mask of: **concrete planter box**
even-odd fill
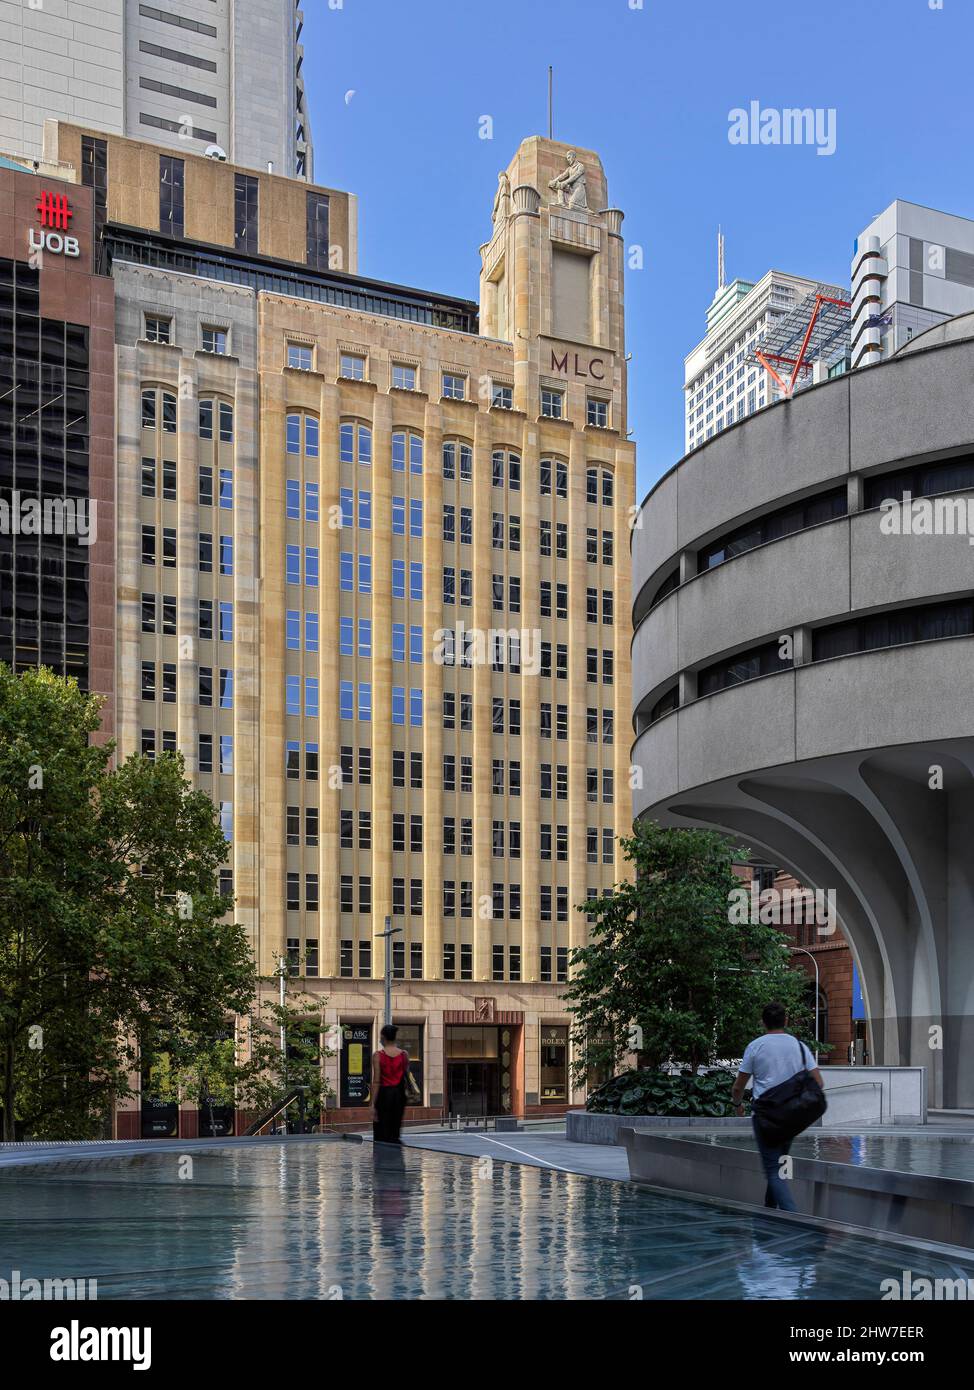
[[[822,1064],[821,1068],[828,1104],[828,1111],[814,1126],[815,1130],[844,1129],[876,1125],[927,1124],[926,1069],[921,1067],[844,1067]],[[671,1117],[602,1115],[570,1110],[566,1117],[567,1138],[574,1142],[612,1145],[621,1143],[618,1132],[624,1128],[657,1131],[672,1129],[721,1129],[740,1127],[751,1130],[750,1118]]]
[[[624,1130],[648,1130],[657,1132],[675,1129],[679,1130],[691,1128],[752,1130],[750,1118],[672,1117],[597,1114],[580,1111],[570,1111],[566,1117],[566,1138],[572,1142],[603,1145],[620,1145],[625,1142],[620,1136]]]
[[[886,1124],[927,1124],[927,1084],[926,1067],[857,1066],[853,1067],[822,1064],[821,1069],[829,1108],[821,1122],[822,1128]]]
[[[790,1183],[799,1213],[914,1238],[970,1248],[974,1242],[974,1182],[835,1162],[793,1157]],[[754,1149],[710,1145],[684,1136],[678,1138],[628,1127],[622,1132],[632,1181],[681,1193],[747,1203],[763,1210],[766,1181],[759,1155]]]

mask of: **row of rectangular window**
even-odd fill
[[[177,433],[177,395],[163,389],[151,387],[141,390],[141,427],[146,430],[160,427],[163,433]],[[203,399],[198,401],[198,434],[202,440],[214,440],[214,431],[219,442],[232,443],[234,439],[234,406],[228,402]],[[143,466],[153,461],[143,459]]]
[[[178,239],[185,237],[185,160],[174,155],[160,155],[159,160],[159,209],[160,231]],[[234,177],[234,248],[241,252],[255,255],[259,249],[259,180],[253,175],[236,173]],[[329,212],[329,195],[308,189],[305,194],[306,212],[306,265],[323,271],[330,267]],[[191,66],[211,73],[217,73],[217,63],[211,58],[176,50],[144,39],[139,41],[139,51],[174,64]],[[217,36],[216,26],[141,4],[139,14],[171,25],[209,36]],[[203,94],[189,93],[184,99],[208,103],[212,100]],[[166,89],[170,95],[183,90],[156,83],[156,90]],[[163,118],[142,115],[140,120],[167,124]],[[190,125],[198,140],[213,133],[203,132]],[[143,85],[151,85],[152,79],[141,79]]]
[[[157,534],[155,526],[143,525],[141,535],[141,563],[148,566],[155,566],[157,557]],[[198,568],[200,573],[213,573],[213,533],[198,533]],[[177,561],[177,533],[175,528],[162,528],[162,549],[161,553],[162,567],[175,568]],[[221,535],[219,539],[220,549],[219,572],[221,576],[233,576],[233,536]]]
[[[339,462],[369,466],[373,461],[372,432],[369,426],[359,422],[345,421],[339,427]],[[421,474],[423,470],[423,441],[421,436],[405,431],[395,431],[392,436],[392,471],[405,472],[408,464],[410,473]],[[473,481],[473,450],[470,444],[449,440],[442,444],[442,476],[449,481]],[[496,449],[491,452],[491,480],[494,487],[520,491],[522,478],[520,455],[510,450]],[[539,492],[541,496],[568,497],[568,463],[543,457],[539,463]],[[586,470],[586,499],[588,503],[599,504],[610,507],[614,504],[614,474],[610,469],[593,467]],[[288,453],[301,453],[301,421],[315,421],[314,417],[295,415],[287,416],[286,448]],[[318,456],[318,437],[315,429],[313,451],[305,449],[312,456]]]
[[[339,687],[339,712],[341,720],[352,720],[356,718],[361,722],[370,722],[372,715],[372,682],[359,682],[357,696],[354,682],[342,680]],[[411,727],[423,727],[423,690],[419,688],[410,688],[407,695],[406,687],[393,685],[391,691],[391,720],[393,725],[406,726],[408,705],[408,722]]]
[[[473,761],[470,755],[443,754],[443,790],[469,792],[473,791]],[[568,766],[542,763],[540,767],[540,797],[546,799],[568,800]],[[600,769],[586,768],[586,800],[591,803],[598,802],[601,782],[601,799],[606,805],[614,802],[614,773],[612,769]],[[299,741],[287,740],[285,747],[286,777],[297,779],[301,774]],[[355,749],[350,745],[342,745],[340,751],[341,784],[353,785]],[[407,783],[407,754],[402,750],[393,750],[393,787],[405,788]],[[358,747],[358,785],[371,785],[372,758],[370,747]],[[317,781],[319,772],[318,743],[306,743],[305,748],[305,779]],[[409,755],[409,786],[414,789],[423,788],[423,757],[419,751]],[[507,785],[520,787],[520,762],[512,761],[508,769]],[[492,787],[500,774],[492,767]],[[589,711],[594,718],[597,711]]]
[[[368,851],[372,849],[372,811],[340,808],[340,842],[341,849]],[[423,814],[410,814],[408,818],[408,838],[406,813],[392,813],[392,851],[421,854],[424,850]],[[492,858],[520,859],[522,847],[522,827],[520,821],[506,821],[494,819],[492,823]],[[457,854],[468,857],[473,853],[473,818],[443,817],[443,854]],[[568,862],[568,825],[543,823],[539,826],[539,858],[544,861]],[[614,831],[607,827],[586,827],[586,856],[589,863],[598,863],[600,835],[602,863],[614,863]],[[287,806],[286,844],[297,846],[300,842],[301,814],[298,806]],[[305,844],[311,848],[318,845],[319,812],[317,807],[305,807]],[[224,735],[221,739],[221,772],[232,774],[232,736]]]
[[[141,698],[145,701],[156,701],[157,690],[163,703],[176,703],[177,693],[177,663],[162,662],[161,667],[152,661],[141,661]],[[203,707],[212,707],[215,701],[214,668],[207,666],[199,666],[198,674],[197,703]],[[225,710],[233,709],[233,670],[229,668],[218,668],[218,707]]]
[[[353,553],[342,551],[339,556],[339,587],[342,592],[355,592],[357,570],[357,589],[360,594],[372,594],[372,555],[360,554],[356,557]],[[407,562],[403,559],[392,558],[392,597],[415,600],[421,601],[423,597],[423,562]],[[300,547],[288,545],[286,559],[288,583],[300,583]],[[306,547],[306,553],[310,549],[314,556],[313,580],[305,579],[305,584],[316,588],[318,577],[317,567],[318,549]]]
[[[447,731],[456,730],[471,731],[473,727],[472,696],[461,693],[459,697],[453,692],[443,692],[443,728]],[[614,711],[589,707],[586,711],[586,741],[593,744],[602,743],[610,745],[614,742]],[[507,735],[513,737],[521,736],[521,700],[510,697],[507,702]],[[503,697],[492,697],[492,733],[505,734],[504,720],[505,704]],[[422,788],[422,753],[411,753],[413,778],[411,786]],[[352,782],[352,746],[342,745],[343,774],[346,754],[348,761],[346,783]],[[405,753],[400,750],[393,750],[394,786],[404,786],[405,782],[397,779],[397,760],[405,759]],[[541,727],[550,726],[551,705],[544,701],[541,706]],[[558,705],[556,709],[556,730],[564,728],[565,706]],[[370,749],[359,749],[360,756],[367,755],[370,763]]]
[[[285,675],[285,713],[289,716],[300,716],[302,712],[301,696],[302,678],[296,675]],[[304,718],[317,718],[319,713],[319,681],[317,677],[307,676],[303,680],[304,690]]]
[[[481,660],[478,634],[469,632],[462,634],[463,641],[458,646],[455,631],[446,628],[440,635],[436,653],[439,664],[449,668],[471,668]],[[515,633],[491,633],[488,660],[493,672],[520,673],[520,636]],[[539,675],[546,678],[552,677],[552,653],[555,658],[554,675],[556,679],[568,679],[568,645],[541,642]],[[406,625],[395,622],[392,626],[392,661],[406,662]],[[343,616],[340,620],[340,654],[355,656],[353,618]],[[409,662],[419,664],[423,662],[422,629],[419,625],[409,625]],[[361,618],[358,622],[359,636],[357,654],[363,658],[371,658],[371,621]],[[287,610],[287,644],[289,648],[300,649],[298,610]],[[611,649],[603,649],[601,659],[601,684],[612,685],[614,678],[614,655]],[[588,683],[599,683],[599,649],[588,648],[586,654]],[[308,645],[307,651],[317,650],[317,615],[309,614],[315,621],[314,646]],[[343,682],[350,690],[352,682]]]
[[[474,964],[472,943],[443,943],[443,979],[450,980],[472,981]],[[356,943],[346,938],[340,942],[339,976],[352,979]],[[393,941],[392,973],[393,979],[404,979],[406,971],[406,942]],[[358,978],[371,978],[372,970],[371,941],[359,941],[358,946]],[[554,982],[565,983],[568,979],[569,947],[556,947],[554,957],[555,969]],[[542,945],[539,949],[539,976],[542,983],[552,983],[552,947]],[[410,979],[423,979],[423,959],[422,942],[410,943]],[[508,948],[509,978],[513,983],[521,980],[521,948],[515,944]],[[503,947],[495,944],[492,948],[492,979],[503,979]],[[472,908],[460,916],[472,916]],[[461,887],[472,891],[469,884]]]
[[[457,400],[467,400],[467,376],[461,373],[446,371],[440,374],[441,396],[446,399]],[[414,365],[392,361],[390,379],[392,389],[414,392],[417,388],[417,370]],[[342,378],[360,381],[366,380],[366,358],[359,354],[341,353],[339,359],[339,373]],[[494,408],[513,409],[513,389],[509,384],[491,382],[491,403]],[[303,355],[299,364],[310,371],[313,364],[311,357]],[[289,345],[288,366],[298,365],[297,360],[291,361],[291,352],[294,345]]]
[[[302,960],[301,945],[299,938],[287,937],[286,942],[286,953],[288,973],[292,975],[299,975],[303,972],[308,978],[316,978],[319,974],[319,944],[317,938],[306,938],[304,955]],[[371,971],[371,963],[369,958],[368,967]]]
[[[201,732],[198,736],[198,769],[200,773],[213,774],[215,766],[221,775],[233,775],[233,734],[220,734],[216,745],[218,752],[218,762],[214,765],[214,735]],[[141,751],[144,756],[154,759],[156,751],[156,732],[151,729],[141,729]],[[161,753],[175,753],[177,750],[176,731],[164,730],[161,735]],[[317,819],[317,809],[313,813]]]
[[[302,580],[302,547],[288,543],[286,547],[286,583],[300,586]],[[317,589],[319,581],[319,548],[315,546],[304,546],[304,586]],[[363,556],[359,560],[367,560],[368,564],[364,566],[360,565],[360,572],[369,585],[361,591],[371,593],[371,557]]]
[[[285,452],[317,459],[320,453],[320,431],[317,417],[292,413],[285,418]],[[142,428],[162,428],[163,432],[177,432],[177,398],[173,393],[146,387],[142,393]],[[344,422],[340,425],[339,456],[342,463],[372,464],[372,432],[367,425]],[[423,474],[423,437],[408,431],[395,431],[392,436],[392,471]],[[213,439],[215,408],[218,421],[218,437],[221,442],[233,442],[233,407],[228,402],[199,401],[199,437]],[[448,440],[443,446],[443,478],[472,481],[473,457],[471,446]],[[568,499],[568,464],[559,460],[541,459],[539,467],[539,490],[541,494]],[[520,455],[496,449],[492,453],[492,486],[521,490]],[[614,496],[614,479],[611,470],[601,469],[601,502],[611,507]],[[591,503],[599,502],[599,470],[591,468],[586,471],[586,500]],[[211,351],[226,351],[225,336],[221,348],[219,330],[204,330]]]
[[[370,875],[359,875],[356,882],[355,876],[342,874],[340,878],[340,911],[344,914],[370,915],[372,911],[372,880]],[[442,886],[442,913],[444,918],[473,918],[473,886],[471,881],[460,881],[458,894],[456,880],[444,880]],[[563,923],[569,921],[569,892],[567,887],[542,884],[539,888],[539,920]],[[519,884],[508,884],[507,905],[509,911],[504,910],[504,885],[492,884],[491,915],[516,920],[520,918],[521,889]],[[392,916],[406,916],[407,881],[400,877],[392,877]],[[423,879],[413,878],[408,881],[409,915],[422,917],[423,913]],[[288,910],[299,910],[298,892],[299,874],[288,873]],[[314,908],[308,910],[317,910],[318,875],[305,876],[313,880]]]
[[[319,908],[319,877],[317,873],[305,873],[304,911],[317,912]],[[286,911],[301,911],[300,890],[300,875],[295,872],[286,872]]]
[[[301,484],[297,480],[286,479],[286,519],[301,521],[302,517],[301,499],[302,495]],[[318,483],[309,481],[304,485],[304,520],[309,523],[318,523],[320,518],[319,495]],[[352,523],[344,521],[344,490],[343,488],[343,525]],[[367,499],[369,494],[363,494]]]
[[[141,599],[141,630],[145,633],[160,633],[164,635],[177,635],[177,601],[174,596],[162,595],[160,600],[158,596],[152,593],[143,592]],[[233,603],[228,601],[220,601],[217,606],[211,599],[198,599],[198,635],[201,640],[212,640],[216,631],[220,641],[233,642]],[[218,628],[214,628],[214,615],[218,616]]]
[[[392,497],[392,534],[406,536],[406,498]],[[418,539],[423,536],[423,508],[421,500],[409,499],[409,536]],[[341,492],[342,529],[355,529],[353,490],[343,488]],[[514,553],[521,553],[520,517],[506,517],[507,549]],[[358,528],[366,531],[371,529],[371,494],[360,490],[358,500]],[[459,543],[473,544],[473,521],[471,508],[460,508]],[[455,508],[447,503],[443,515],[443,541],[449,544],[457,541]],[[492,516],[492,549],[505,550],[505,517],[495,512]],[[599,535],[596,528],[586,528],[586,561],[595,564],[599,563]],[[455,602],[457,569],[447,565],[444,569],[444,602]],[[601,559],[604,566],[613,566],[614,539],[612,531],[602,531]],[[550,522],[540,521],[540,553],[544,558],[552,555],[552,531]],[[556,558],[569,558],[567,525],[558,524],[556,532]],[[353,589],[353,552],[342,552],[341,559],[346,582],[343,587]],[[459,573],[466,583],[461,588],[461,606],[469,606],[465,600],[472,600],[472,571],[460,569]],[[503,607],[503,576],[492,575],[494,610]],[[542,616],[550,616],[551,581],[541,581]],[[318,522],[318,486],[309,484],[314,490],[313,514],[309,504],[305,520]],[[288,505],[288,519],[300,519],[299,491],[295,491],[293,505]],[[556,587],[565,595],[556,616],[567,617],[567,585],[561,584]],[[224,505],[222,476],[225,470],[221,470],[221,506]],[[364,557],[371,571],[371,557],[359,556],[360,562]],[[392,563],[402,568],[406,561],[399,560]],[[612,622],[611,611],[602,621]]]
[[[372,435],[369,426],[346,421],[339,426],[339,458],[341,463],[356,463],[366,466],[372,464]],[[421,436],[409,431],[398,430],[393,432],[391,440],[392,471],[422,475],[424,462],[424,443]],[[286,453],[296,454],[300,452],[300,425],[302,417],[298,415],[289,415],[286,420]],[[314,433],[314,452],[308,450],[306,437],[305,453],[311,456],[318,455],[317,427]],[[315,417],[304,416],[306,435],[308,423]]]
[[[286,648],[290,650],[301,650],[302,614],[297,610],[287,609],[285,631],[286,637]],[[319,614],[315,611],[304,611],[304,651],[311,653],[317,653],[319,649]],[[360,627],[364,624],[371,628],[370,620],[362,620]],[[343,624],[347,620],[341,619]]]

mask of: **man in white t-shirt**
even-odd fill
[[[752,1080],[752,1101],[806,1068],[820,1087],[823,1083],[816,1060],[806,1045],[785,1031],[787,1015],[783,1004],[774,1002],[766,1005],[761,1014],[766,1033],[748,1044],[732,1092],[732,1099],[738,1110],[738,1114],[743,1115],[742,1097],[748,1081]],[[780,1161],[789,1151],[791,1142],[771,1148],[762,1142],[756,1122],[754,1132],[767,1180],[765,1206],[792,1212],[797,1209],[786,1179],[781,1176]]]

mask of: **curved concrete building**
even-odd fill
[[[716,827],[818,890],[835,890],[839,920],[857,958],[871,1026],[871,1052],[875,1063],[927,1066],[931,1106],[974,1107],[974,408],[974,313],[939,324],[882,365],[827,381],[734,426],[686,457],[659,481],[644,502],[633,537],[634,621],[633,657],[635,812],[671,824]]]

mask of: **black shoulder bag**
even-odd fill
[[[827,1108],[827,1101],[822,1087],[813,1078],[805,1065],[804,1046],[796,1039],[800,1053],[801,1069],[789,1079],[764,1092],[752,1105],[752,1111],[762,1142],[771,1148],[791,1141],[824,1114]]]

